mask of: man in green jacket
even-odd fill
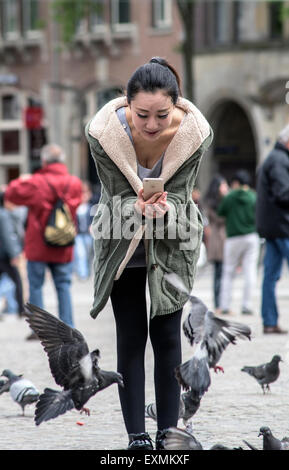
[[[246,170],[239,170],[233,177],[231,185],[232,189],[227,196],[224,197],[219,206],[218,211],[218,215],[224,217],[226,222],[226,234],[227,236],[224,247],[224,251],[223,270],[221,283],[220,304],[221,312],[225,314],[229,313],[232,294],[232,283],[237,269],[241,264],[244,277],[244,285],[242,301],[242,314],[252,314],[252,295],[257,273],[257,261],[259,250],[259,238],[256,232],[255,219],[256,193],[250,187],[250,176]]]

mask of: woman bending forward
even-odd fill
[[[128,449],[153,450],[151,437],[145,432],[145,349],[149,333],[154,355],[154,375],[157,416],[156,450],[163,449],[163,441],[167,428],[177,425],[179,409],[180,388],[174,374],[175,367],[181,363],[181,339],[180,330],[182,309],[189,296],[173,288],[164,277],[165,273],[176,272],[191,291],[193,285],[203,229],[201,216],[191,197],[202,155],[212,141],[212,130],[201,112],[190,102],[180,96],[180,83],[177,71],[163,59],[156,57],[137,69],[129,80],[125,96],[114,99],[106,104],[86,126],[86,134],[102,187],[102,194],[92,226],[95,252],[94,267],[94,303],[90,314],[95,318],[102,309],[110,296],[116,323],[118,370],[123,376],[125,387],[118,390],[125,425],[128,435]],[[163,178],[164,190],[144,201],[142,179],[147,178]],[[150,311],[147,317],[146,282],[148,282],[150,298]]]

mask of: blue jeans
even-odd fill
[[[272,240],[266,240],[266,249],[264,259],[264,274],[262,290],[262,304],[261,311],[264,326],[277,326],[278,320],[278,309],[276,299],[276,284],[280,278],[282,269],[283,260],[286,258],[289,266],[289,238],[285,238],[283,239],[280,238]]]
[[[72,262],[66,263],[49,263],[34,261],[28,261],[27,266],[29,286],[29,302],[41,308],[44,308],[42,290],[45,278],[45,272],[48,267],[50,269],[56,290],[57,293],[59,318],[68,325],[74,327],[73,321],[70,288],[72,276]]]
[[[0,278],[0,297],[4,297],[6,301],[6,308],[5,312],[10,313],[14,313],[18,311],[18,306],[15,295],[16,288],[14,283],[6,273],[3,273]]]
[[[84,280],[89,278],[91,271],[91,266],[93,254],[93,240],[92,236],[88,233],[80,233],[75,237],[74,256],[74,270],[80,279]]]

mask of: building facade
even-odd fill
[[[274,144],[277,134],[289,121],[289,19],[288,14],[282,15],[283,7],[288,7],[288,2],[252,1],[222,1],[212,1],[198,2],[197,42],[195,58],[195,71],[196,101],[214,129],[215,137],[211,148],[202,163],[198,183],[201,188],[206,187],[212,174],[218,171],[229,179],[238,168],[245,168],[250,171],[254,184],[257,167],[264,159]]]
[[[47,142],[57,142],[65,148],[69,168],[71,172],[94,183],[97,179],[94,167],[84,135],[85,124],[104,103],[123,92],[129,77],[137,67],[155,55],[164,56],[178,68],[182,69],[182,58],[178,50],[182,32],[174,0],[141,1],[137,0],[92,0],[96,5],[96,11],[76,23],[72,42],[68,47],[63,44],[60,25],[55,19],[52,7],[52,1],[32,0],[1,0],[0,6],[0,185],[21,174],[34,171],[39,164],[39,152],[42,145]]]
[[[97,177],[84,135],[84,126],[100,107],[123,90],[131,73],[140,65],[154,56],[165,56],[184,75],[184,66],[180,46],[185,34],[175,0],[92,0],[98,8],[76,24],[72,44],[68,47],[63,44],[60,25],[55,20],[51,1],[33,0],[1,0],[0,5],[0,185],[21,174],[33,171],[38,168],[40,147],[47,142],[56,142],[64,147],[70,172],[97,184]],[[254,178],[258,165],[265,157],[274,143],[278,131],[288,122],[289,86],[289,19],[280,15],[280,8],[289,2],[253,0],[203,0],[195,2],[195,51],[192,63],[195,81],[195,101],[212,125],[215,135],[213,145],[202,161],[198,182],[199,188],[205,188],[212,174],[219,171],[229,178],[237,168],[248,168]]]

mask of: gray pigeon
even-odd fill
[[[182,409],[181,417],[183,420],[184,425],[186,426],[191,418],[195,415],[198,410],[199,409],[202,396],[196,393],[191,389],[181,394],[181,400],[183,404]]]
[[[263,449],[261,450],[289,450],[289,438],[285,436],[282,440],[278,440],[280,439],[274,437],[269,427],[265,426],[264,426],[260,428],[259,435],[257,436],[263,436]],[[243,441],[253,450],[259,450],[246,441]]]
[[[186,390],[192,389],[198,395],[203,395],[208,389],[211,383],[210,372],[209,368],[214,368],[215,371],[221,368],[217,364],[223,352],[230,343],[235,344],[237,338],[247,339],[251,340],[251,331],[248,326],[237,322],[229,321],[216,317],[201,300],[189,293],[182,280],[175,274],[175,273],[165,274],[165,279],[172,284],[175,288],[188,294],[190,305],[190,312],[183,324],[183,330],[191,345],[195,344],[196,348],[191,359],[176,368],[176,376],[181,386]]]
[[[167,430],[166,435],[164,441],[164,450],[204,450],[201,444],[189,431],[181,429],[177,427],[172,427]]]
[[[7,381],[1,381],[2,385],[0,389],[0,395],[5,392],[9,392],[12,399],[21,406],[22,410],[23,417],[25,413],[25,407],[30,404],[37,402],[39,396],[39,392],[35,386],[30,380],[26,379],[21,375],[16,375],[10,370],[6,369],[2,372],[2,376],[7,378]]]
[[[123,386],[123,380],[120,373],[101,370],[98,364],[100,353],[98,349],[89,352],[88,346],[82,334],[76,329],[71,327],[60,320],[55,316],[31,304],[27,303],[24,309],[27,321],[32,329],[38,336],[48,357],[51,372],[56,383],[64,388],[61,391],[45,388],[44,393],[40,395],[39,400],[36,406],[35,417],[35,421],[36,425],[54,418],[73,408],[89,414],[89,409],[83,407],[88,400],[97,393],[114,383]]]
[[[245,366],[240,370],[247,373],[251,376],[254,377],[261,386],[264,394],[266,390],[270,392],[270,387],[269,385],[277,380],[280,374],[279,362],[282,361],[281,357],[278,355],[274,355],[272,359],[269,363],[265,363],[258,366]]]
[[[209,449],[209,450],[214,451],[219,450],[223,451],[224,450],[243,450],[243,448],[241,447],[232,448],[232,449],[228,447],[221,444],[216,444]]]
[[[289,450],[289,438],[285,437],[280,440],[274,437],[269,427],[265,426],[261,427],[259,432],[259,436],[263,435],[263,450]]]
[[[182,393],[180,397],[179,418],[183,420],[184,425],[186,426],[188,422],[192,417],[198,410],[200,406],[201,398],[203,398],[199,395],[196,395],[194,391],[190,390],[189,391]],[[151,418],[156,421],[157,419],[156,403],[151,403],[145,407],[146,416]]]
[[[188,426],[186,430],[181,429],[177,427],[170,427],[167,432],[164,441],[164,446],[165,450],[171,450],[175,451],[178,450],[205,450],[202,445],[194,436]],[[208,450],[243,450],[242,447],[237,447],[231,449],[221,444],[216,444]]]

